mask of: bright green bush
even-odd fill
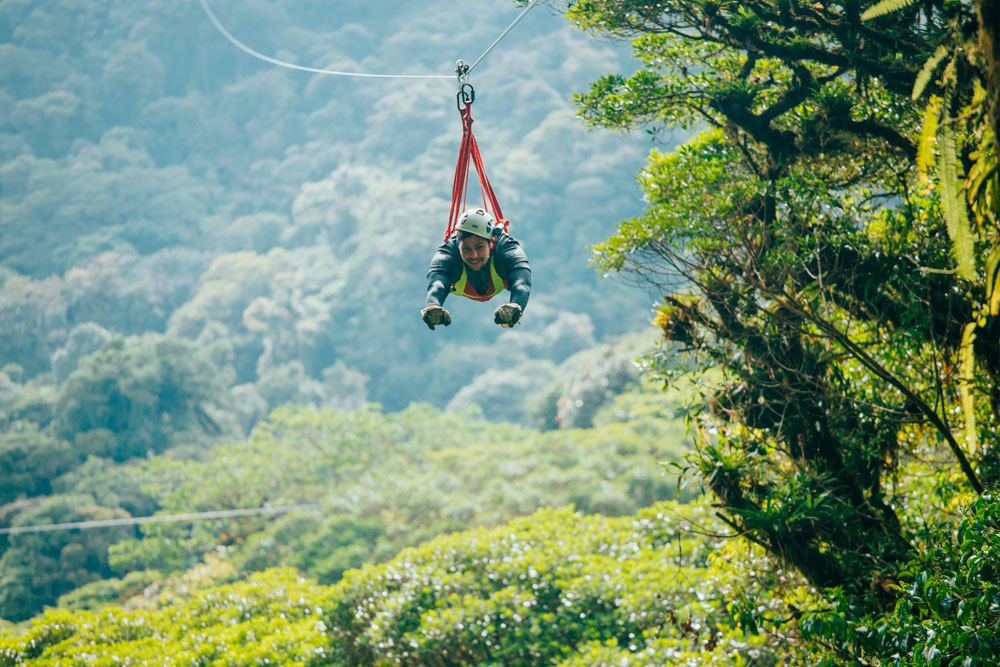
[[[741,633],[728,626],[724,606],[706,579],[709,552],[716,546],[710,539],[681,536],[676,515],[683,510],[674,503],[662,503],[631,517],[611,518],[584,515],[567,508],[543,510],[500,527],[441,537],[416,549],[406,550],[390,563],[351,572],[336,586],[327,617],[336,657],[344,665],[555,665],[590,653],[596,645],[618,647],[621,654],[641,656],[648,650],[664,657],[674,650],[700,654],[717,650],[735,654],[747,646]],[[689,507],[683,511],[705,522],[704,510]]]
[[[768,562],[762,549],[746,541],[713,539],[719,528],[708,506],[662,502],[626,518],[586,515],[568,508],[543,510],[500,526],[438,537],[383,564],[350,571],[335,586],[320,586],[288,568],[268,570],[232,584],[213,583],[235,574],[223,561],[215,574],[192,571],[144,595],[148,609],[85,611],[52,610],[16,632],[0,633],[0,667],[72,665],[338,665],[629,667],[669,665],[714,665],[859,664],[912,666],[993,665],[998,648],[995,632],[1000,616],[1000,577],[995,554],[1000,553],[1000,501],[989,495],[973,503],[956,531],[939,535],[912,565],[883,613],[855,614],[835,591],[813,592],[797,574]]]
[[[837,666],[847,659],[897,667],[984,667],[996,665],[1000,650],[1000,496],[994,493],[977,498],[965,511],[963,520],[952,530],[939,530],[935,538],[925,543],[909,566],[900,574],[899,581],[880,582],[872,593],[881,597],[886,609],[884,613],[856,615],[842,598],[833,611],[813,615],[802,622],[808,637],[833,648],[828,664]]]
[[[329,591],[302,578],[292,570],[272,570],[252,577],[247,581],[197,592],[184,602],[149,611],[104,610],[71,613],[64,610],[51,611],[32,623],[24,634],[0,638],[0,667],[24,664],[45,667],[56,665],[98,667],[117,665],[200,665],[216,667],[269,664],[296,667],[327,664],[326,629],[320,617]]]
[[[749,664],[749,657],[764,640],[746,637],[729,623],[709,557],[718,546],[712,538],[691,536],[690,525],[710,526],[709,508],[665,503],[619,519],[582,514],[569,508],[546,509],[502,526],[439,537],[417,548],[405,550],[389,563],[350,571],[336,586],[320,586],[289,569],[272,569],[241,582],[204,586],[214,578],[193,572],[148,598],[151,608],[128,611],[112,607],[99,611],[52,610],[17,633],[0,634],[0,666],[202,665],[212,667],[255,665],[529,665],[656,664],[681,656],[693,660],[724,660],[733,665]]]

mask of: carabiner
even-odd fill
[[[473,86],[468,83],[463,83],[460,88],[456,96],[456,102],[458,110],[462,112],[463,104],[467,107],[473,103],[475,99],[475,92]]]

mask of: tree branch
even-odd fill
[[[797,306],[795,300],[785,294],[786,306],[791,310],[795,310],[829,335],[880,378],[890,384],[906,396],[947,441],[969,483],[979,496],[984,493],[984,488],[960,446],[947,426],[936,412],[922,398],[866,352],[862,347],[852,340],[831,323]]]

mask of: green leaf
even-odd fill
[[[986,293],[989,298],[989,315],[994,316],[1000,314],[1000,280],[997,280],[1000,269],[1000,246],[993,248],[986,262]]]
[[[965,425],[966,440],[970,448],[974,450],[976,446],[976,421],[974,407],[974,397],[972,392],[974,379],[975,361],[973,347],[975,337],[976,321],[965,324],[959,354],[959,379],[958,386]]]
[[[911,94],[911,99],[916,100],[922,94],[934,71],[938,65],[948,53],[947,49],[943,46],[938,46],[935,52],[925,63],[915,80],[913,90]]]
[[[861,19],[865,21],[900,10],[912,4],[916,0],[882,0],[867,10],[861,15]]]
[[[933,148],[938,129],[941,104],[941,99],[933,95],[925,108],[924,117],[918,142],[917,157],[916,161],[918,170],[922,173],[928,172],[935,165],[935,159]]]
[[[940,152],[939,179],[941,190],[940,194],[943,214],[950,238],[959,276],[967,280],[975,280],[975,267],[973,254],[974,246],[970,224],[961,187],[964,176],[957,154],[955,139],[949,124],[945,123],[940,126],[938,133]]]

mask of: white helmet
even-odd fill
[[[459,218],[456,226],[456,230],[472,234],[483,238],[490,239],[492,238],[495,221],[494,216],[483,208],[474,208],[464,211]]]

